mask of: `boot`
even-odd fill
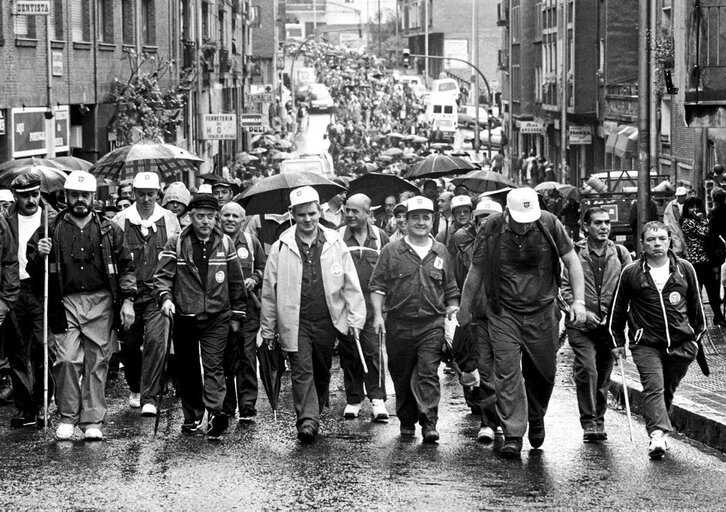
[[[13,401],[12,399],[13,393],[12,383],[10,377],[7,375],[2,375],[0,378],[0,404],[7,404]]]

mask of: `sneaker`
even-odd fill
[[[10,428],[22,428],[32,426],[36,426],[36,420],[35,415],[32,415],[18,411],[15,415],[10,422]]]
[[[347,419],[353,419],[358,417],[362,403],[356,404],[347,404],[344,410],[343,416]]]
[[[147,404],[144,404],[141,411],[141,415],[147,417],[152,417],[156,416],[158,412],[156,407],[154,404],[150,403],[145,403]]]
[[[427,425],[422,428],[423,442],[426,443],[437,443],[439,440],[439,434],[436,429],[434,425]]]
[[[381,399],[373,399],[371,402],[373,407],[372,412],[373,420],[380,422],[386,422],[389,418],[389,414],[385,406],[385,402]]]
[[[597,427],[592,426],[588,426],[588,427],[584,429],[583,436],[583,443],[592,443],[597,442],[601,440],[600,436],[600,432],[599,432]]]
[[[12,382],[9,376],[0,377],[0,403],[8,403],[12,401],[13,391]]]
[[[228,426],[229,420],[228,416],[221,414],[210,414],[208,419],[207,432],[207,439],[212,440],[219,440],[227,428]]]
[[[75,427],[73,424],[64,423],[60,423],[57,428],[55,433],[56,439],[61,440],[67,440],[71,439],[74,433]]]
[[[531,422],[529,426],[528,437],[530,444],[532,448],[537,449],[543,445],[545,438],[545,428],[543,420],[539,420],[535,422]]]
[[[503,428],[499,425],[496,429],[495,434],[495,441],[502,442],[504,442],[505,437],[504,434]]]
[[[316,434],[315,430],[312,425],[302,424],[298,429],[297,437],[299,441],[303,444],[311,444],[314,442]]]
[[[660,430],[656,430],[651,433],[650,437],[650,441],[648,449],[648,456],[653,460],[657,459],[661,459],[665,457],[668,446],[664,432]]]
[[[252,421],[256,418],[257,413],[256,409],[252,406],[243,406],[239,412],[239,422],[245,422]]]
[[[99,441],[103,439],[102,431],[98,428],[88,428],[84,433],[84,439],[87,441]]]
[[[493,429],[487,426],[482,426],[479,430],[476,438],[477,442],[484,443],[489,443],[493,442],[495,437],[495,433]]]
[[[401,436],[410,437],[415,436],[415,426],[413,425],[401,425],[400,428],[400,434]]]
[[[133,408],[137,408],[141,407],[141,398],[140,393],[137,393],[131,392],[129,396],[128,402],[130,407]]]
[[[505,441],[500,450],[500,457],[507,459],[518,459],[521,457],[522,443],[522,438],[518,437],[505,437]]]
[[[184,433],[195,433],[200,429],[202,422],[201,420],[185,420],[181,427],[181,431]]]

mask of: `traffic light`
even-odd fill
[[[408,69],[410,64],[410,50],[407,48],[403,50],[403,53],[402,64],[404,68]]]

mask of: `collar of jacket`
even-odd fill
[[[282,233],[279,239],[281,243],[286,244],[290,249],[294,253],[299,257],[301,257],[295,239],[296,226],[293,225]],[[319,233],[322,233],[325,238],[327,243],[324,244],[322,250],[323,254],[333,243],[340,240],[340,237],[337,231],[325,227],[319,224],[318,227]]]
[[[367,240],[375,240],[379,238],[378,231],[373,225],[367,224]],[[343,239],[346,243],[350,240],[355,240],[353,230],[346,226],[345,226],[345,235]]]
[[[430,233],[428,238],[433,242],[431,249],[437,256],[443,256],[448,253],[444,245],[436,241]],[[400,241],[401,243],[397,246],[394,245],[395,250],[400,254],[402,254],[409,251],[409,246],[404,237]]]
[[[584,250],[583,254],[589,256],[590,248],[588,242],[589,237],[585,237],[574,244],[578,253]],[[616,243],[609,239],[606,242],[606,254],[608,250],[615,248],[614,247]]]

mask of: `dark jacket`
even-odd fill
[[[193,226],[188,226],[181,233],[168,239],[166,246],[160,255],[156,272],[154,276],[154,291],[160,307],[168,297],[174,302],[177,314],[188,316],[223,313],[231,310],[233,319],[240,320],[246,315],[247,297],[242,271],[235,246],[231,239],[215,227],[214,232],[214,242],[208,262],[208,271],[206,276],[201,276],[194,262],[191,238]]]
[[[92,212],[91,222],[98,223],[101,235],[101,247],[105,273],[111,294],[117,308],[126,297],[132,298],[136,296],[136,280],[134,264],[130,252],[124,242],[124,236],[120,227],[109,220]],[[57,241],[59,224],[65,216],[69,215],[68,210],[63,210],[57,216],[54,224],[49,234],[53,242],[53,249],[49,256],[49,325],[52,332],[57,333],[66,331],[68,327],[62,300],[64,294],[63,289],[62,269],[55,263],[62,260],[59,253],[60,245]],[[28,241],[27,252],[28,263],[26,269],[31,277],[33,287],[42,286],[44,270],[44,259],[37,250],[38,241],[42,238],[43,234],[39,231]]]
[[[0,215],[0,324],[11,309],[12,310],[18,297],[20,288],[18,270],[17,244],[13,240],[11,230],[4,218]]]
[[[624,330],[627,321],[629,338],[631,343],[666,349],[673,349],[686,342],[699,340],[705,329],[705,317],[694,267],[686,260],[679,258],[669,251],[669,263],[670,275],[661,293],[659,293],[649,272],[649,267],[645,258],[638,259],[622,271],[617,286],[608,324],[615,346],[624,346],[626,341]]]

